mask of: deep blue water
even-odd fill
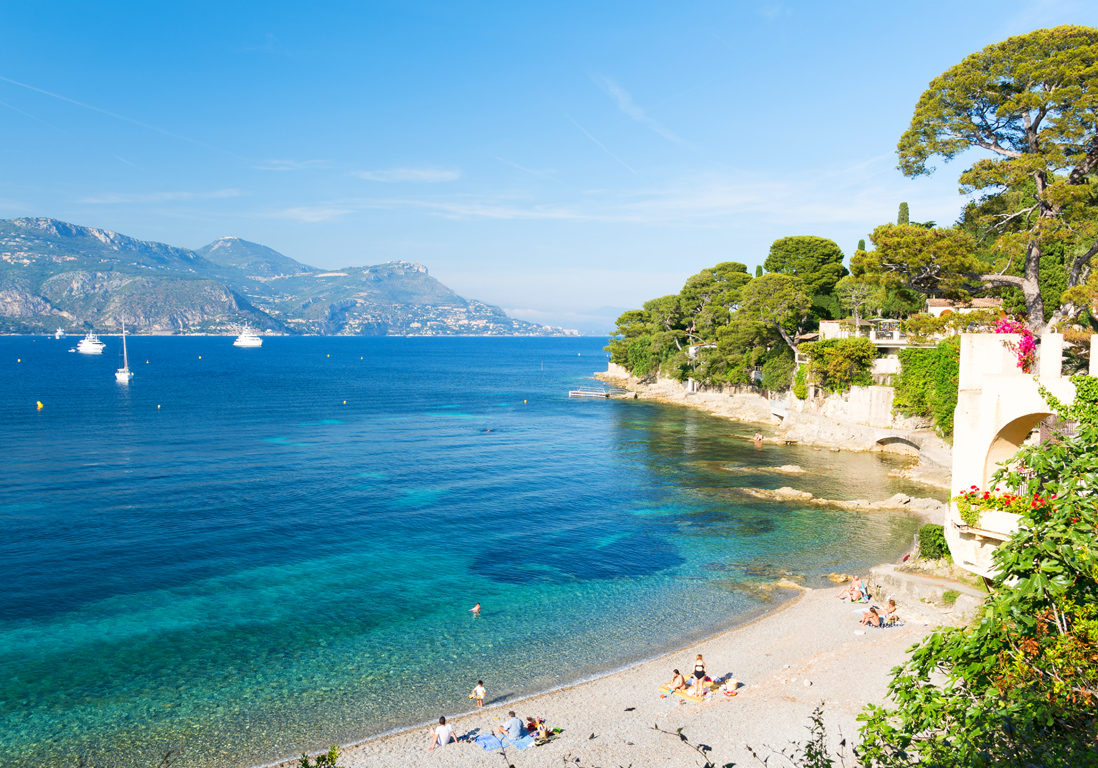
[[[0,766],[76,765],[78,756],[120,767],[152,764],[172,744],[185,742],[182,766],[250,766],[467,710],[469,688],[483,678],[492,702],[517,697],[619,667],[698,638],[768,609],[781,594],[757,588],[785,573],[813,585],[828,571],[854,571],[895,555],[909,542],[918,522],[902,515],[855,513],[744,499],[732,488],[794,485],[831,498],[880,498],[912,488],[885,475],[894,464],[879,456],[755,446],[735,435],[755,430],[682,408],[635,401],[569,400],[566,392],[606,365],[600,339],[267,338],[262,349],[234,349],[229,338],[130,338],[134,380],[128,387],[114,383],[118,339],[99,357],[69,353],[73,339],[0,337],[0,585]],[[766,469],[790,462],[809,470],[795,479]],[[485,607],[478,621],[467,611],[477,600]]]

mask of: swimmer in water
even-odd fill
[[[481,605],[478,601],[474,606],[474,607],[468,610],[473,614],[474,619],[479,617],[481,613]]]

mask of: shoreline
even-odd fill
[[[952,447],[928,430],[876,426],[809,411],[804,412],[788,410],[786,401],[770,401],[758,394],[711,392],[688,392],[679,382],[660,377],[651,383],[631,376],[618,366],[611,363],[608,370],[595,372],[592,378],[628,392],[626,399],[636,399],[695,409],[716,417],[741,424],[776,428],[776,434],[763,437],[764,442],[779,445],[795,444],[819,450],[888,453],[913,459],[912,466],[896,471],[896,476],[940,490],[951,491]],[[750,435],[736,435],[749,440]]]
[[[521,717],[542,715],[551,727],[563,727],[564,733],[550,744],[521,751],[508,749],[506,758],[520,766],[551,766],[579,758],[582,764],[631,764],[636,768],[666,764],[683,747],[670,737],[651,728],[653,723],[673,732],[681,726],[692,742],[709,744],[718,763],[751,758],[747,745],[765,745],[777,751],[804,739],[812,708],[824,701],[824,720],[833,746],[843,736],[849,740],[857,730],[856,715],[866,703],[883,703],[890,670],[906,658],[906,649],[941,623],[956,623],[958,618],[923,604],[900,600],[904,626],[885,629],[858,626],[858,608],[835,599],[836,588],[806,589],[763,614],[672,651],[596,677],[447,718],[459,737],[485,734],[511,708]],[[487,751],[466,742],[428,752],[426,728],[436,721],[432,719],[341,747],[342,768],[368,768],[398,764],[409,759],[445,766],[463,766],[479,759],[498,761],[499,750]],[[657,687],[670,678],[672,666],[687,670],[695,653],[703,653],[711,676],[731,674],[740,681],[736,698],[717,694],[702,703],[671,696],[661,699]],[[297,759],[266,764],[257,768],[291,768]]]

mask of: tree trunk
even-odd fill
[[[795,356],[798,351],[794,341],[780,324],[776,322],[771,322],[778,331],[784,340],[794,353]]]
[[[1044,317],[1043,299],[1040,292],[1039,279],[1039,268],[1042,251],[1040,241],[1031,238],[1027,245],[1024,276],[1021,287],[1025,301],[1027,316],[1027,324],[1034,334],[1040,336],[1046,325]]]

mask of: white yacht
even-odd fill
[[[54,339],[61,339],[65,337],[65,332],[63,328],[59,328],[55,330]]]
[[[115,376],[117,382],[123,384],[128,384],[132,378],[133,374],[128,367],[128,359],[124,321],[122,323],[122,344],[123,358],[124,362],[123,367],[117,370]]]
[[[88,333],[85,338],[79,341],[76,348],[77,351],[84,354],[101,354],[106,345],[93,333]]]
[[[243,347],[258,347],[262,346],[263,340],[257,333],[246,327],[245,327],[233,343],[234,346]]]

